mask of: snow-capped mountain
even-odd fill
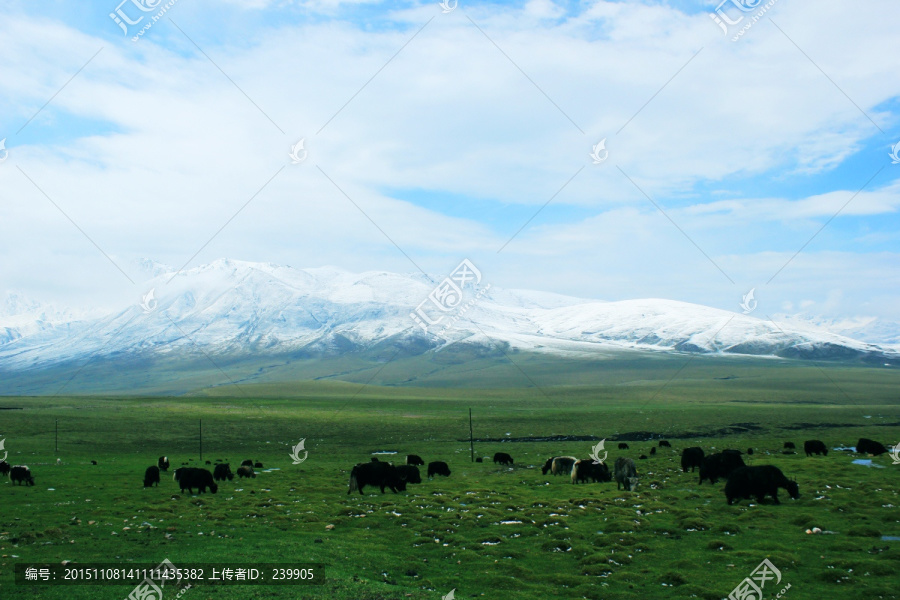
[[[59,308],[53,305],[41,303],[34,299],[22,294],[8,291],[5,296],[0,302],[0,347],[12,341],[42,333],[54,331],[66,331],[85,317],[68,310]]]
[[[385,344],[404,349],[408,354],[440,353],[455,343],[493,348],[503,347],[561,355],[588,356],[624,350],[828,359],[861,359],[880,362],[900,360],[899,347],[864,342],[797,322],[777,322],[699,305],[658,299],[600,302],[542,292],[496,289],[485,282],[463,281],[461,296],[429,294],[443,282],[422,275],[381,272],[352,273],[330,267],[307,269],[223,259],[178,273],[148,261],[153,278],[146,282],[132,305],[99,318],[64,321],[49,320],[39,305],[7,300],[7,305],[20,307],[0,314],[0,370],[8,372],[44,368],[77,360],[175,357],[200,352],[210,357],[280,356],[327,357],[363,351]],[[441,311],[460,300],[454,309]]]

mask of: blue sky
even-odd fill
[[[135,43],[130,38],[160,7],[143,13],[129,0],[121,8],[130,18],[145,17],[125,35],[109,16],[117,2],[6,2],[0,9],[0,44],[12,49],[0,61],[0,133],[10,154],[0,165],[0,287],[64,305],[110,305],[142,292],[134,261],[147,257],[179,267],[196,253],[192,266],[223,257],[314,267],[329,264],[351,270],[426,271],[440,275],[468,257],[499,287],[532,288],[606,300],[660,296],[737,310],[741,295],[754,286],[766,312],[840,320],[897,320],[900,171],[888,154],[900,138],[900,88],[893,51],[898,4],[877,1],[865,11],[833,0],[817,3],[814,9],[780,0],[736,42],[708,17],[716,4],[679,2],[466,2],[444,14],[437,2],[241,1],[180,0]],[[310,158],[292,165],[287,151],[302,137]],[[594,165],[590,148],[605,137],[609,159]]]

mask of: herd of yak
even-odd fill
[[[796,481],[788,479],[778,467],[771,465],[746,466],[740,450],[727,449],[707,456],[701,447],[689,447],[681,452],[681,466],[684,473],[699,469],[699,484],[707,480],[714,485],[721,479],[726,480],[724,492],[729,505],[744,499],[755,499],[761,504],[766,496],[771,496],[775,504],[779,504],[777,489],[784,489],[793,500],[799,497],[799,486]],[[574,485],[580,482],[608,482],[615,478],[618,489],[634,490],[638,483],[636,463],[632,458],[618,457],[611,472],[605,462],[592,459],[578,459],[572,456],[556,456],[548,459],[541,468],[542,474],[568,475]],[[407,455],[406,464],[397,466],[372,458],[370,463],[359,463],[351,470],[348,494],[357,491],[362,494],[365,486],[379,487],[384,494],[386,487],[394,492],[405,491],[407,484],[422,483],[417,466],[426,464],[419,455]],[[884,445],[862,437],[855,448],[858,453],[877,455],[889,452]],[[821,440],[808,440],[804,445],[806,456],[827,455],[827,446]],[[451,474],[446,463],[438,461],[428,464],[428,478],[438,474],[447,476]],[[497,452],[492,462],[502,465],[513,465],[513,459],[509,454]],[[785,441],[783,453],[794,454],[795,443]],[[658,447],[672,447],[669,441],[659,440]],[[619,449],[629,450],[627,443],[619,443]],[[656,447],[652,447],[649,454],[656,455]],[[746,454],[754,454],[751,447]],[[647,455],[641,455],[639,459],[647,459]],[[483,458],[477,458],[475,462],[483,462]]]
[[[708,455],[699,447],[688,447],[681,452],[681,466],[684,473],[699,469],[699,484],[707,480],[713,484],[726,479],[725,494],[729,505],[742,499],[756,499],[760,504],[767,495],[778,505],[777,489],[785,489],[792,499],[800,496],[797,481],[790,480],[774,465],[746,466],[741,451],[730,449]],[[638,484],[637,469],[634,459],[623,457],[616,458],[612,474],[605,462],[592,459],[578,459],[572,456],[556,456],[548,459],[542,467],[542,474],[568,475],[574,485],[580,482],[608,482],[615,478],[618,489],[634,490]],[[373,457],[370,462],[356,464],[351,471],[347,495],[357,491],[361,494],[366,486],[379,487],[383,494],[388,487],[395,493],[406,490],[406,485],[422,483],[418,467],[426,464],[420,456],[412,454],[406,457],[406,464],[396,466]],[[208,490],[214,494],[218,492],[218,482],[235,478],[228,463],[217,460],[213,472],[203,468],[183,466],[174,470],[173,477],[182,491],[202,493]],[[0,475],[8,475],[13,484],[34,486],[34,477],[26,465],[12,466],[4,460],[0,462]],[[161,471],[169,471],[169,457],[161,456],[155,465],[147,468],[144,475],[144,487],[159,485]],[[884,444],[862,437],[856,445],[856,452],[877,456],[888,452]],[[245,459],[237,470],[238,478],[256,478],[255,469],[263,468],[262,463]],[[427,476],[431,478],[437,475],[449,477],[451,472],[446,461],[432,461],[427,465]],[[827,446],[820,440],[808,440],[804,445],[805,455],[828,455]],[[497,452],[492,462],[504,466],[513,465],[513,458],[507,453]],[[784,442],[784,453],[791,454],[795,449],[793,442]],[[668,441],[660,440],[658,447],[672,447]],[[619,443],[619,449],[628,450],[627,443]],[[656,447],[652,447],[649,454],[656,455]],[[753,454],[752,448],[747,450],[748,456]]]
[[[186,490],[192,494],[195,487],[199,493],[204,493],[207,489],[214,494],[219,490],[216,481],[233,480],[234,476],[230,467],[230,463],[225,463],[217,459],[212,474],[208,469],[185,466],[175,469],[172,477],[179,485],[182,492]],[[168,471],[170,464],[168,457],[164,456],[158,458],[157,466],[151,466],[146,469],[144,476],[144,488],[160,484],[160,471]],[[246,459],[237,470],[238,478],[256,478],[255,468],[263,468],[263,463]],[[206,464],[212,464],[209,460]]]

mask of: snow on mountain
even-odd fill
[[[0,346],[18,339],[30,337],[43,332],[69,330],[85,317],[66,309],[61,309],[53,305],[42,303],[21,293],[13,292],[7,292],[5,297],[0,303]]]
[[[291,353],[300,356],[329,356],[371,348],[384,343],[404,346],[412,352],[439,352],[453,342],[491,346],[504,342],[516,348],[561,354],[591,354],[623,349],[812,358],[900,357],[899,348],[865,343],[798,322],[775,323],[755,317],[683,302],[655,299],[601,302],[527,290],[464,289],[464,311],[442,313],[426,302],[433,318],[443,313],[444,319],[426,332],[410,315],[436,286],[424,276],[383,272],[352,273],[331,267],[301,269],[271,264],[222,259],[178,273],[157,263],[147,263],[154,276],[144,284],[142,298],[117,312],[94,319],[54,322],[39,306],[20,299],[7,300],[6,316],[0,317],[0,369],[36,368],[88,357],[160,357],[200,351],[210,356],[251,356]],[[16,328],[4,327],[4,323],[18,322]]]
[[[802,327],[831,332],[862,341],[878,344],[900,345],[900,323],[882,320],[872,317],[859,317],[844,319],[827,319],[812,315],[801,313],[792,315],[775,315],[776,319]]]

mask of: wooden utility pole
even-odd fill
[[[469,414],[470,436],[470,454],[471,462],[474,462],[474,442],[473,437],[472,414],[472,410],[473,409],[469,408]]]

